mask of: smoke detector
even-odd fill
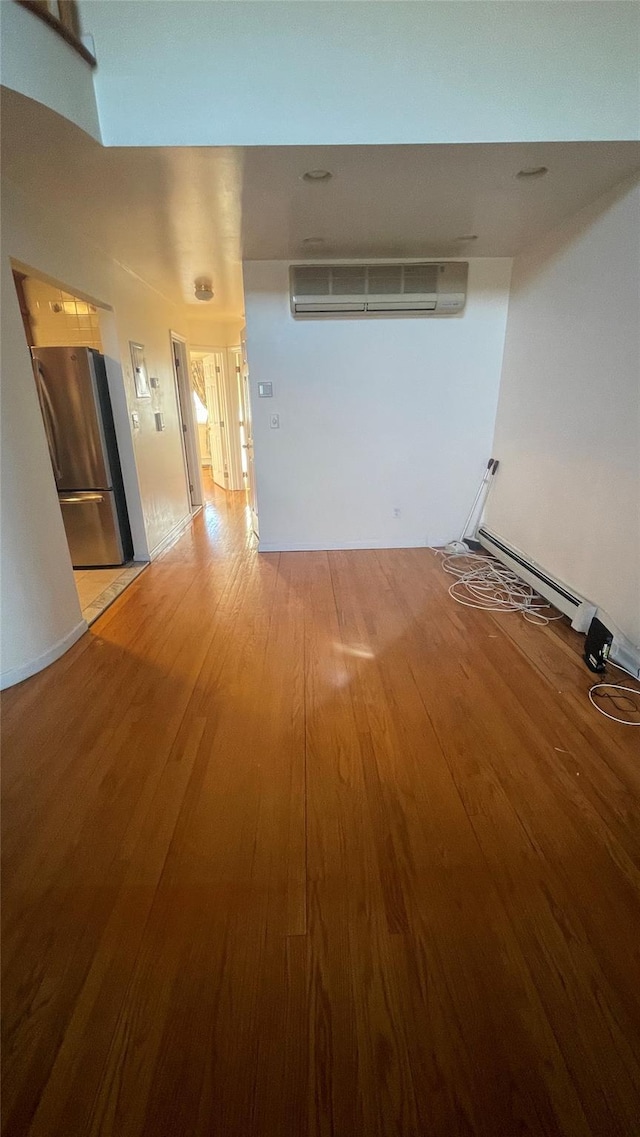
[[[195,296],[199,301],[207,302],[213,299],[214,293],[211,279],[202,277],[196,280],[194,290]]]

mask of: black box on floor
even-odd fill
[[[599,673],[605,671],[605,665],[613,639],[612,633],[595,616],[592,620],[586,636],[584,658],[590,670]]]

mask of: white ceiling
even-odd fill
[[[2,174],[102,248],[172,300],[193,305],[194,316],[206,310],[193,296],[193,280],[200,275],[212,276],[216,296],[205,312],[215,320],[240,316],[243,310],[241,259],[314,257],[511,256],[640,167],[639,142],[524,144],[236,148],[104,148],[61,117],[13,92],[2,90]],[[514,176],[521,167],[542,164],[550,168],[546,177],[526,182]],[[332,171],[330,182],[309,184],[300,175],[315,167]],[[301,243],[308,237],[323,237],[324,245],[310,249]],[[477,233],[478,240],[460,245],[456,236]]]
[[[313,257],[512,256],[640,167],[640,143],[483,144],[306,148],[262,148],[245,151],[242,216],[243,245],[247,259],[300,258],[305,237],[324,237],[321,254],[314,250]],[[334,173],[329,182],[309,183],[301,180],[301,173],[317,167]],[[519,169],[543,165],[550,170],[543,178],[527,180],[515,177]],[[455,238],[476,233],[478,240],[460,245]]]

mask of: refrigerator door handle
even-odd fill
[[[82,492],[79,494],[58,494],[60,504],[83,504],[93,502],[99,503],[104,501],[104,495],[100,493],[88,492]]]
[[[45,382],[41,363],[36,359],[36,369],[40,401],[43,412],[43,419],[52,462],[56,478],[59,480],[62,476],[57,442],[56,431],[55,415],[50,396]]]
[[[66,491],[58,494],[62,517],[74,567],[122,564],[126,559],[118,523],[118,517],[114,491],[87,490]]]

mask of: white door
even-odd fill
[[[208,422],[207,426],[211,459],[212,476],[215,483],[226,490],[228,483],[228,470],[226,456],[226,429],[223,390],[223,354],[215,352],[205,357],[203,361],[208,414]]]
[[[245,351],[243,351],[242,365],[237,376],[238,380],[239,396],[242,417],[240,422],[243,451],[245,458],[243,462],[243,473],[246,483],[248,503],[250,508],[252,529],[256,536],[259,537],[256,483],[255,475],[249,378]]]
[[[202,506],[203,498],[198,451],[196,437],[196,426],[194,418],[185,339],[172,332],[170,334],[176,393],[181,429],[183,458],[191,508],[193,512]]]
[[[245,440],[242,436],[242,424],[243,415],[238,386],[238,377],[241,373],[242,356],[240,348],[231,347],[225,350],[227,381],[225,387],[225,392],[227,416],[226,420],[227,424],[226,438],[228,446],[229,476],[229,488],[236,490],[244,490],[246,486],[246,480],[243,476],[243,461],[246,461],[246,451],[242,448],[242,444]]]

